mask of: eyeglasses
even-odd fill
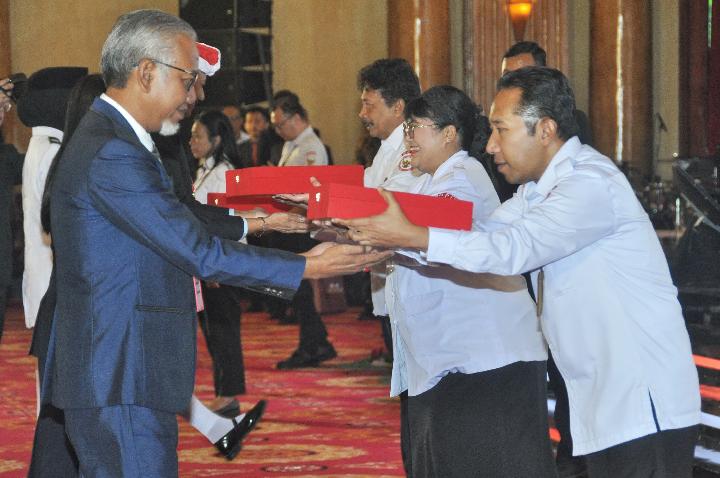
[[[196,70],[189,70],[172,65],[155,59],[148,59],[152,62],[158,64],[183,72],[191,76],[191,78],[187,78],[183,79],[185,89],[186,93],[190,91],[197,81],[200,72]]]
[[[283,120],[277,123],[273,123],[273,125],[272,125],[275,129],[279,129],[287,123],[291,118],[290,116],[286,116]]]
[[[405,137],[409,139],[414,139],[414,130],[418,128],[436,127],[437,125],[436,123],[424,124],[412,121],[404,121],[403,124],[403,132]]]

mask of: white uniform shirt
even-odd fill
[[[388,307],[393,328],[394,358],[390,395],[395,396],[407,389],[411,397],[433,388],[446,374],[455,372],[470,374],[499,368],[520,361],[542,361],[547,359],[547,348],[541,332],[534,304],[527,291],[523,276],[504,276],[466,272],[447,266],[421,265],[398,256],[394,270],[388,275],[386,287]],[[500,204],[492,183],[482,165],[465,151],[459,151],[443,163],[432,176],[425,174],[425,180],[413,192],[426,195],[452,197],[473,202],[473,230],[477,228]]]
[[[278,166],[310,166],[314,165],[323,166],[328,164],[328,156],[324,145],[309,125],[306,129],[301,132],[295,139],[284,143]]]
[[[415,176],[412,172],[408,162],[402,163],[402,155],[405,151],[403,128],[400,123],[386,139],[381,141],[381,145],[372,162],[371,166],[365,169],[364,178],[364,186],[370,188],[382,187],[392,191],[409,192],[424,180],[427,175]],[[371,277],[371,289],[374,314],[378,316],[388,315],[387,307],[385,301],[385,283],[386,277],[385,264],[381,264],[372,268]]]
[[[53,265],[53,255],[50,246],[50,237],[43,231],[40,218],[42,197],[49,168],[60,146],[63,136],[63,132],[51,127],[41,126],[32,128],[32,136],[30,140],[24,162],[22,176],[22,184],[23,226],[25,241],[23,282],[22,287],[24,312],[26,325],[29,329],[34,326],[41,300],[47,290]]]
[[[197,201],[203,204],[207,204],[207,197],[208,193],[226,193],[226,171],[233,169],[232,165],[228,160],[224,159],[217,163],[214,157],[200,159],[198,169],[196,173],[196,178],[193,184],[194,195]]]
[[[574,455],[585,455],[661,430],[693,426],[700,421],[700,398],[697,372],[691,356],[689,339],[664,255],[653,227],[625,177],[610,160],[574,137],[565,143],[552,160],[539,181],[525,184],[491,216],[487,232],[464,232],[430,229],[427,259],[471,271],[511,274],[544,268],[544,307],[540,323],[556,363],[566,383],[570,405],[570,421]],[[653,406],[657,417],[657,427],[653,416]]]

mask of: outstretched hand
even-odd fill
[[[273,199],[279,202],[299,207],[307,208],[308,203],[309,199],[309,193],[302,193],[298,194],[278,194],[273,196]],[[314,177],[310,177],[311,184],[315,187],[320,187],[321,183]]]
[[[303,254],[307,259],[304,278],[315,279],[351,274],[362,271],[373,265],[392,257],[393,251],[379,251],[366,246],[337,244],[330,242],[320,244]]]
[[[426,250],[428,246],[428,229],[411,223],[404,214],[392,193],[383,189],[378,190],[388,204],[387,210],[383,213],[372,217],[355,219],[333,219],[334,223],[348,227],[348,234],[351,239],[362,245],[389,248],[412,248]]]
[[[273,231],[284,233],[306,233],[309,229],[310,225],[307,219],[303,215],[292,213],[273,213],[265,218],[266,221],[269,228]]]

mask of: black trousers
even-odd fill
[[[565,383],[553,359],[551,352],[548,352],[548,359],[547,363],[548,375],[548,386],[553,392],[555,397],[556,403],[553,417],[555,425],[560,435],[560,440],[557,446],[556,455],[556,461],[558,464],[574,460],[582,460],[582,457],[573,457],[573,445],[570,430],[569,405],[568,395]]]
[[[693,474],[694,449],[698,438],[699,426],[694,426],[675,430],[666,430],[643,437],[594,453],[585,455],[589,478],[691,478]]]
[[[406,419],[407,434],[401,434],[401,439],[410,440],[409,475],[413,478],[466,478],[475,477],[498,478],[555,478],[556,472],[548,430],[546,396],[545,361],[539,362],[517,362],[498,369],[472,374],[451,373],[443,378],[435,387],[419,395],[408,397]]]
[[[308,280],[303,280],[295,295],[290,303],[299,322],[299,343],[298,348],[312,353],[320,346],[327,344],[327,330],[321,317],[318,313],[314,303],[312,286]],[[307,251],[319,243],[304,234],[284,234],[274,233],[271,237],[269,242],[271,247],[297,253]]]
[[[199,319],[213,363],[213,375],[215,392],[216,396],[232,396],[245,393],[245,374],[240,331],[241,309],[233,287],[222,285],[218,288],[213,288],[203,285],[203,292],[205,311],[199,314]]]

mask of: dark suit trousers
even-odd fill
[[[90,478],[165,478],[178,476],[178,460],[177,456],[178,430],[175,414],[133,405],[119,405],[99,408],[79,409],[65,409],[66,431],[70,440],[78,455],[82,476]]]
[[[421,394],[407,398],[407,422],[410,444],[410,464],[412,478],[469,478],[474,477],[497,478],[555,478],[556,473],[548,431],[546,395],[545,362],[517,362],[497,369],[473,374],[450,373],[431,389]]]
[[[204,284],[203,292],[205,311],[199,314],[199,319],[213,363],[213,375],[215,392],[216,396],[232,396],[245,393],[245,378],[240,329],[241,317],[241,309],[234,288],[222,285],[218,288],[211,288]]]
[[[694,451],[699,431],[698,426],[672,430],[666,430],[643,437],[594,453],[585,456],[589,478],[691,478],[693,474]]]
[[[43,404],[36,425],[30,467],[28,473],[28,478],[70,478],[77,477],[79,473],[77,456],[65,432],[65,418],[63,410],[57,408],[49,404]]]

